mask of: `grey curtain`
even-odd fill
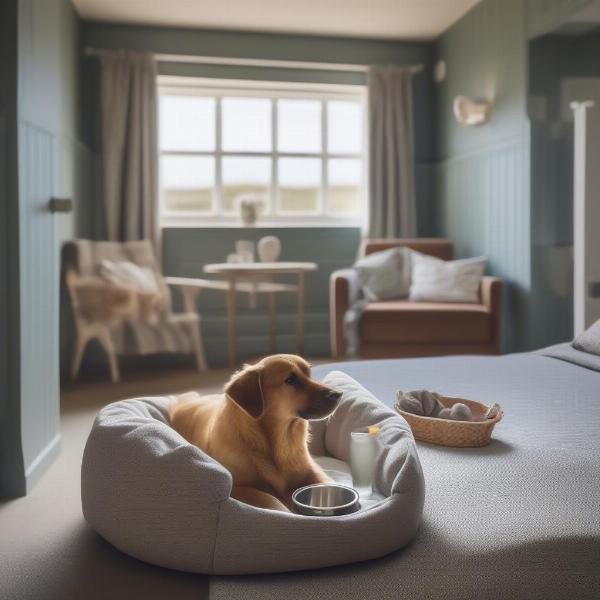
[[[158,193],[157,107],[156,74],[156,64],[152,54],[123,50],[113,51],[101,51],[99,55],[101,70],[100,104],[102,132],[102,190],[107,240],[124,241],[142,239],[156,239],[157,229]]]
[[[416,236],[416,210],[414,184],[413,112],[412,103],[412,76],[410,67],[394,66],[374,66],[369,69],[368,78],[369,106],[369,237],[376,238],[411,237]]]

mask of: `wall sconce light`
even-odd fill
[[[453,104],[453,109],[455,117],[458,123],[467,126],[477,126],[487,123],[490,119],[492,106],[490,102],[486,100],[473,101],[463,95],[455,97]]]

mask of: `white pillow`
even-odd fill
[[[478,303],[480,282],[485,270],[486,259],[481,257],[451,261],[446,261],[420,253],[412,252],[412,280],[409,296],[410,300],[419,301]]]
[[[154,271],[147,267],[141,267],[129,261],[116,261],[102,260],[100,264],[100,273],[102,277],[113,284],[130,288],[140,292],[151,293],[159,293],[159,286]]]
[[[371,301],[385,300],[397,298],[406,298],[409,292],[411,271],[410,258],[411,251],[407,248],[399,247],[371,254],[356,262],[354,266],[357,273],[358,281],[366,298]]]
[[[576,337],[573,341],[572,346],[578,350],[600,356],[600,319],[599,319],[587,329]]]

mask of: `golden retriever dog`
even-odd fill
[[[310,365],[300,356],[281,354],[268,357],[253,365],[248,365],[233,375],[224,388],[224,394],[205,396],[192,392],[179,396],[171,408],[171,424],[186,440],[195,445],[226,467],[232,474],[233,482],[232,497],[258,507],[281,510],[292,509],[291,495],[296,489],[306,485],[328,481],[327,476],[313,460],[308,451],[308,420],[325,418],[332,413],[341,397],[340,393],[311,379]]]

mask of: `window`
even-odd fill
[[[364,89],[360,86],[316,86],[308,84],[287,84],[277,89],[251,82],[242,86],[220,82],[217,90],[209,81],[192,85],[160,85],[159,121],[161,220],[163,225],[213,224],[240,223],[238,204],[242,197],[252,196],[262,203],[260,224],[360,224],[364,219],[364,183],[365,179],[364,138]]]

